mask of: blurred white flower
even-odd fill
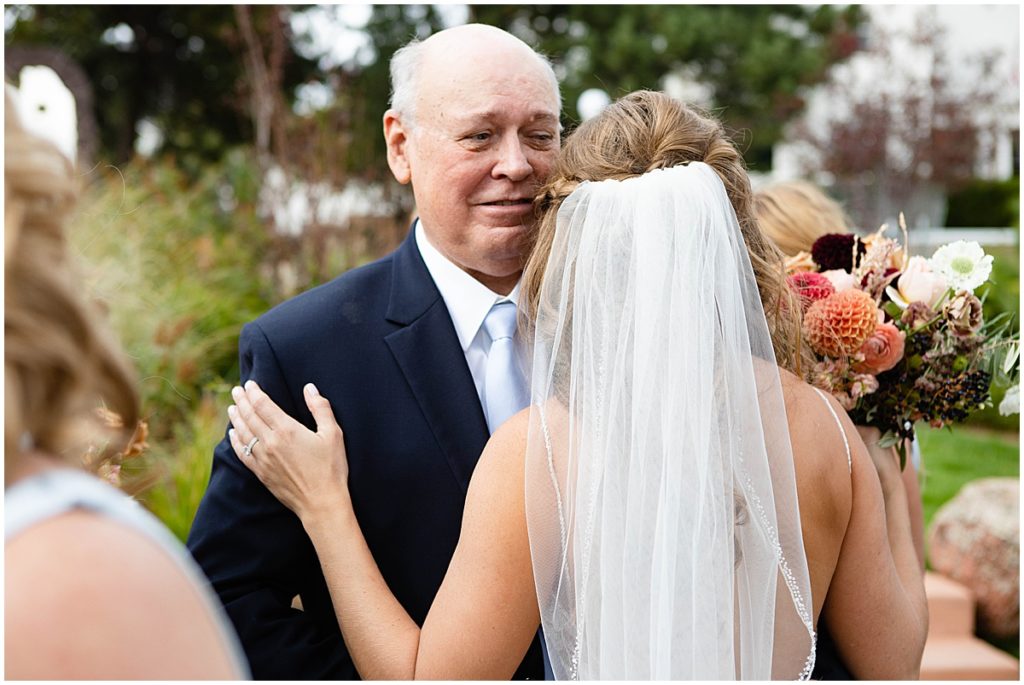
[[[821,275],[827,278],[832,283],[837,293],[854,288],[855,284],[855,279],[850,273],[842,269],[836,269],[821,272]]]
[[[993,257],[985,254],[982,248],[977,242],[961,240],[939,247],[930,260],[933,269],[945,276],[950,286],[955,290],[966,290],[970,292],[987,281],[991,273]]]
[[[1019,414],[1020,388],[1019,383],[1008,388],[999,406],[999,413],[1004,416],[1015,414]]]

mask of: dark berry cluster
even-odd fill
[[[932,347],[932,340],[933,334],[928,331],[924,330],[913,334],[906,339],[905,344],[905,356],[910,357],[916,355],[922,355]]]
[[[928,413],[935,418],[947,422],[959,422],[965,420],[971,412],[977,409],[988,401],[991,378],[990,374],[982,370],[976,370],[963,373],[941,382],[929,399]]]

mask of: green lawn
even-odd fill
[[[1019,433],[986,431],[957,426],[953,431],[918,426],[918,432],[924,463],[922,490],[924,517],[927,528],[936,510],[955,495],[965,483],[981,478],[997,476],[1020,476]]]

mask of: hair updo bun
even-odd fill
[[[539,190],[536,207],[540,215],[532,240],[532,249],[524,271],[523,289],[528,317],[535,317],[544,272],[554,238],[557,213],[562,202],[583,181],[623,180],[651,171],[696,162],[707,163],[721,178],[737,216],[758,285],[779,365],[800,374],[809,369],[809,357],[800,334],[800,308],[786,284],[782,253],[760,231],[753,210],[753,195],[743,158],[715,118],[659,92],[636,91],[608,106],[602,113],[580,125],[568,138],[545,185]]]

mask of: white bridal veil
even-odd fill
[[[582,183],[562,204],[536,315],[526,493],[528,527],[543,628],[556,679],[737,679],[808,678],[815,659],[810,586],[799,521],[791,448],[778,370],[759,294],[735,214],[720,178],[707,164],[693,163],[624,180]]]

